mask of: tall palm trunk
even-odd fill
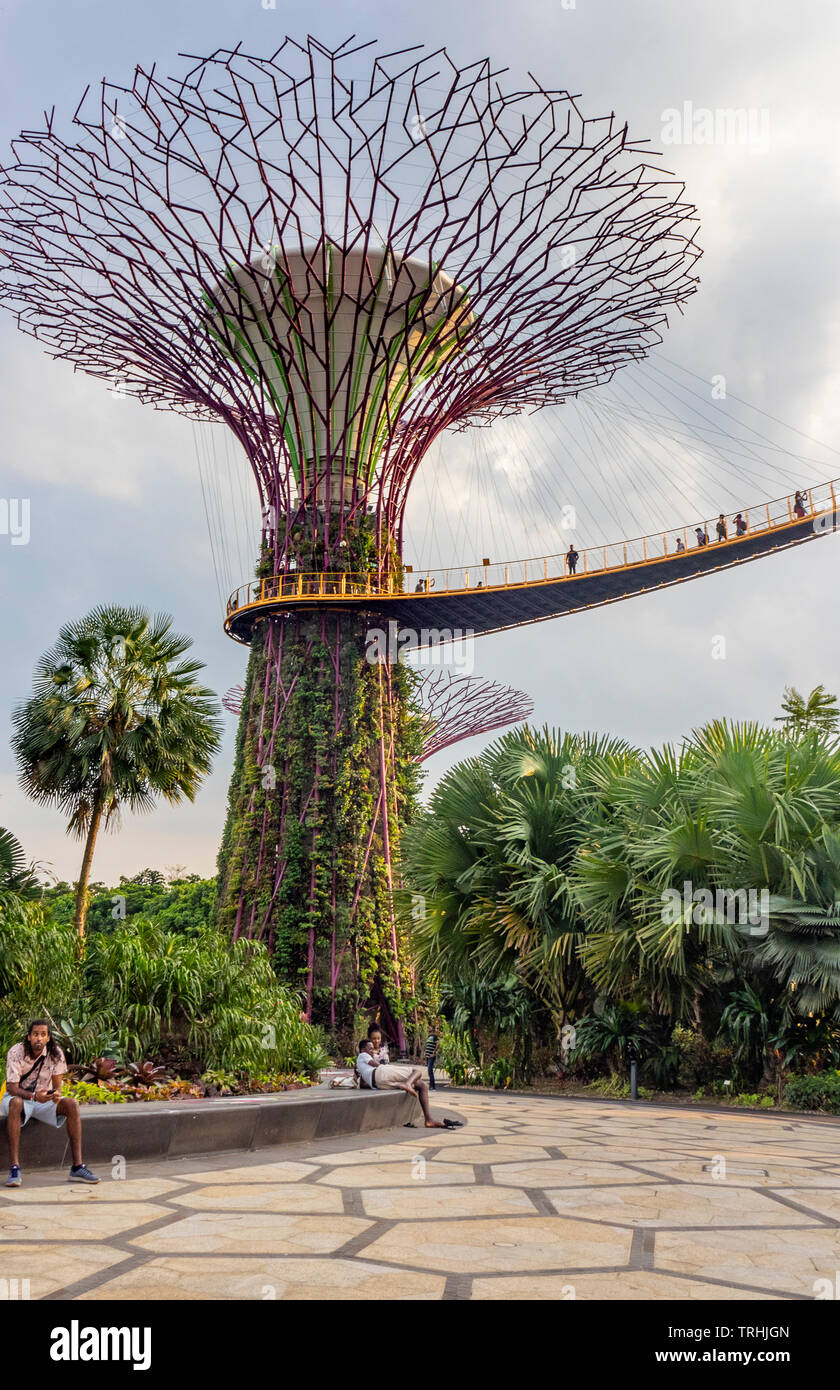
[[[88,904],[87,893],[94,850],[102,815],[102,805],[101,798],[98,793],[93,804],[80,874],[76,889],[74,921],[74,927],[80,938],[84,939],[86,917]]]

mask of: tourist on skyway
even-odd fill
[[[747,524],[740,512],[735,517],[735,523],[736,536],[740,537],[746,534],[748,529]]]
[[[796,491],[794,501],[794,513],[796,517],[801,519],[806,516],[805,496],[803,492]]]
[[[575,575],[579,554],[572,543],[566,555],[566,562],[568,571],[570,575]]]
[[[709,543],[709,539],[708,532],[698,526],[695,529],[695,533],[697,540],[698,547],[702,548],[707,546]]]
[[[682,538],[678,536],[676,539],[675,547],[676,553],[685,553],[685,546]]]
[[[727,534],[727,528],[724,514],[720,514],[716,526],[716,533],[718,542],[726,541],[728,537]]]

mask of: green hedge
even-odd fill
[[[819,1111],[832,1114],[840,1114],[840,1072],[832,1070],[795,1078],[786,1086],[785,1097],[787,1103],[800,1109]]]

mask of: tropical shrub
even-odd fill
[[[114,1025],[121,1055],[159,1057],[165,1048],[179,1064],[211,1069],[315,1073],[329,1061],[321,1037],[301,1015],[299,1000],[275,978],[265,946],[243,940],[231,942],[210,929],[188,937],[141,920],[123,924],[119,931],[90,937],[85,964],[87,985],[100,1010]]]
[[[833,1114],[840,1114],[840,1072],[832,1070],[816,1074],[796,1077],[789,1082],[785,1090],[784,1097],[787,1103],[799,1109],[817,1111]]]
[[[558,1037],[565,1020],[575,1017],[592,997],[579,956],[584,926],[569,876],[576,852],[600,817],[595,771],[621,773],[635,755],[624,742],[590,735],[567,735],[525,728],[503,736],[477,758],[461,763],[444,776],[432,795],[428,810],[404,837],[403,854],[407,876],[424,903],[423,920],[416,921],[413,896],[407,899],[407,921],[421,965],[440,974],[442,1007],[450,995],[464,1018],[469,1007],[468,991],[481,989],[488,1000],[491,989],[515,980],[526,998],[545,1010]]]
[[[629,1061],[641,1058],[647,1039],[643,1006],[633,1003],[609,1004],[599,1013],[594,1013],[581,1020],[576,1026],[576,1038],[572,1056],[579,1059],[604,1058],[612,1075],[625,1070]]]
[[[476,1065],[477,1060],[468,1035],[454,1028],[446,1019],[442,1019],[440,1024],[437,1057],[437,1064],[444,1069],[454,1084],[462,1084],[465,1070]]]
[[[574,1022],[580,1034],[570,1065],[623,1069],[629,1056],[630,1001],[646,1008],[638,1054],[647,1082],[697,1089],[724,1077],[750,1088],[779,1079],[787,1068],[816,1070],[840,1059],[840,746],[836,740],[835,703],[820,690],[805,702],[786,697],[784,729],[713,721],[680,744],[642,753],[590,735],[575,738],[525,729],[503,737],[481,756],[450,770],[431,798],[428,811],[407,838],[405,858],[411,888],[421,895],[425,911],[411,929],[420,964],[433,971],[442,1008],[472,1043],[476,1064],[508,1053],[510,1037],[516,1038],[515,1056],[538,1053],[545,1068],[545,1042],[553,1041],[555,1070],[565,1021]],[[598,995],[610,1011],[600,1023],[591,1021]]]
[[[94,1082],[78,1080],[67,1084],[65,1088],[65,1094],[75,1099],[81,1104],[103,1104],[126,1103],[129,1097],[118,1087],[113,1088]]]
[[[50,1013],[56,1015],[68,1010],[72,1000],[80,995],[80,969],[77,957],[77,942],[71,928],[57,926],[44,920],[43,909],[35,902],[22,907],[0,909],[0,1055],[21,1039],[31,1018]]]

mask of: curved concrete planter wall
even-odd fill
[[[404,1092],[333,1091],[321,1086],[306,1091],[261,1096],[186,1102],[153,1102],[82,1106],[84,1158],[92,1166],[108,1164],[118,1155],[132,1159],[153,1159],[236,1150],[252,1150],[315,1139],[331,1138],[400,1126],[411,1120],[423,1122],[418,1104]],[[21,1165],[25,1170],[59,1168],[71,1164],[65,1128],[56,1130],[33,1121],[25,1126],[21,1140]],[[0,1162],[7,1161],[6,1121],[0,1121]]]

